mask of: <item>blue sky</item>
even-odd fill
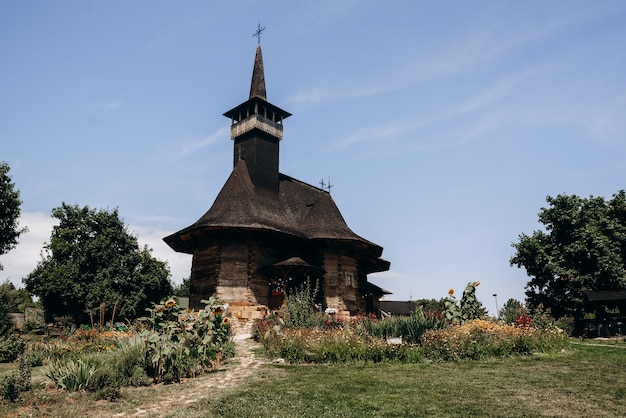
[[[252,36],[259,21],[264,28],[262,43],[269,102],[294,114],[285,122],[280,171],[314,185],[330,177],[333,197],[349,226],[358,234],[384,247],[383,257],[391,261],[391,271],[370,276],[370,281],[393,292],[392,300],[444,297],[450,287],[460,292],[469,281],[481,281],[477,297],[494,312],[496,292],[500,306],[509,298],[524,299],[525,271],[508,265],[517,236],[540,228],[536,217],[547,196],[561,193],[609,197],[626,186],[626,3],[621,1],[348,1],[320,0],[313,2],[271,1],[208,2],[204,1],[80,1],[0,1],[0,160],[6,161],[23,201],[21,224],[29,228],[16,249],[0,257],[5,267],[0,276],[21,286],[21,279],[34,269],[51,228],[50,211],[63,202],[100,208],[117,208],[132,232],[161,259],[169,261],[175,283],[190,274],[191,256],[173,253],[160,239],[196,221],[211,205],[232,169],[232,144],[224,112],[247,99],[256,42]]]

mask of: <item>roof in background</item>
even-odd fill
[[[380,310],[388,314],[401,316],[415,314],[416,306],[415,302],[411,301],[390,301],[380,300]]]

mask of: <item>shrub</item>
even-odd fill
[[[122,397],[121,391],[119,387],[112,387],[108,386],[104,388],[97,391],[96,392],[95,396],[97,400],[106,400],[111,402],[115,402]]]
[[[4,376],[0,382],[0,397],[4,400],[10,402],[14,402],[18,400],[20,392],[17,382],[17,378],[15,374],[10,374],[12,375]]]
[[[44,352],[39,347],[33,346],[30,344],[26,346],[26,349],[20,358],[20,361],[23,361],[31,367],[35,367],[42,366],[44,361],[44,356],[45,358]]]
[[[45,327],[43,323],[39,321],[33,320],[26,320],[23,327],[23,332],[28,333],[34,334],[41,335],[45,333]]]
[[[145,369],[145,363],[144,342],[139,338],[135,337],[128,340],[115,350],[107,354],[109,358],[105,363],[115,371],[118,377],[118,381],[121,386],[146,386],[150,385],[151,381]]]
[[[18,400],[20,393],[29,391],[31,387],[31,367],[27,362],[20,359],[17,372],[13,372],[11,375],[4,376],[0,382],[0,396],[4,401],[14,402]]]
[[[98,366],[93,365],[96,367],[94,372],[84,388],[86,391],[96,392],[111,388],[118,389],[121,385],[121,378],[113,367],[103,367],[103,362],[94,359]]]
[[[262,341],[266,338],[269,338],[271,331],[276,326],[280,327],[286,324],[281,317],[275,312],[262,318],[257,319],[253,324],[252,333],[253,338],[257,341]]]
[[[8,334],[0,338],[0,363],[3,363],[15,361],[24,351],[26,346],[25,340],[20,337],[10,334]]]

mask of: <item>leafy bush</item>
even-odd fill
[[[358,324],[358,329],[363,332],[373,336],[384,338],[393,338],[402,337],[402,341],[405,343],[417,344],[421,341],[421,337],[426,330],[435,329],[442,329],[445,325],[445,321],[433,315],[426,315],[422,310],[418,308],[415,313],[407,317],[392,317],[381,320],[366,319]]]
[[[0,382],[0,397],[4,400],[10,402],[14,402],[18,400],[20,392],[17,381],[17,376],[14,374],[10,374],[12,375],[4,376]]]
[[[95,371],[87,383],[84,389],[91,392],[97,392],[111,388],[118,389],[121,387],[121,378],[117,372],[113,367],[107,367],[101,359],[94,357],[89,362],[95,367]]]
[[[35,367],[42,366],[44,361],[44,352],[40,349],[29,344],[24,352],[20,357],[20,361],[24,361],[30,367]]]
[[[27,362],[20,359],[17,372],[4,376],[0,382],[0,398],[6,401],[13,402],[18,401],[20,393],[29,391],[31,387],[31,367]]]
[[[45,329],[44,324],[38,321],[28,320],[24,322],[23,331],[23,332],[28,333],[34,334],[41,335],[45,333]]]
[[[147,386],[151,384],[151,380],[147,374],[145,367],[145,355],[144,350],[145,344],[140,338],[134,337],[121,344],[117,349],[107,353],[104,360],[107,367],[115,371],[118,378],[118,382],[120,386]]]
[[[102,389],[98,390],[95,395],[97,400],[106,400],[111,402],[115,402],[121,398],[122,396],[120,388],[116,387],[107,386]]]
[[[3,363],[15,361],[24,351],[26,346],[26,342],[20,337],[16,336],[12,334],[8,334],[0,338],[0,363]]]

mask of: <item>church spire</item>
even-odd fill
[[[291,114],[268,102],[266,98],[266,90],[262,56],[260,44],[257,44],[249,99],[245,102],[228,111],[223,115],[231,119],[231,138],[234,142],[233,167],[237,166],[239,160],[244,160],[251,180],[257,190],[263,189],[278,193],[279,185],[279,143],[283,136],[283,120],[291,115]],[[256,32],[259,37],[261,28]]]
[[[257,97],[267,101],[266,94],[266,90],[264,72],[262,54],[261,47],[259,43],[256,49],[256,53],[254,63],[249,99],[252,99],[253,97]]]

